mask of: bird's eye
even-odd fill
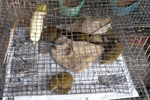
[[[117,39],[116,41],[115,39],[115,43],[118,43]]]

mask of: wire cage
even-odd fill
[[[149,34],[144,31],[145,27],[149,27],[149,0],[123,0],[128,2],[122,2],[122,0],[1,0],[1,19],[0,32],[1,30],[0,39],[0,47],[1,81],[0,92],[3,97],[15,96],[40,95],[76,94],[113,93],[123,93],[128,94],[137,89],[140,96],[139,99],[148,100],[149,96],[142,80],[145,76],[149,65],[149,45],[147,44],[149,41]],[[38,7],[43,3],[43,8],[39,10]],[[37,33],[42,34],[38,38]]]

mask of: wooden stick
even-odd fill
[[[52,92],[57,89],[57,85],[50,91],[51,92]]]
[[[10,35],[9,41],[6,52],[5,53],[5,57],[3,61],[3,65],[4,64],[6,63],[6,59],[8,54],[8,49],[10,45],[11,40],[13,36],[15,30],[17,19],[16,19],[12,30],[11,33],[11,37]]]
[[[58,10],[66,7],[64,6],[62,7],[58,7],[51,10]]]

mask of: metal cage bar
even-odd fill
[[[148,61],[149,57],[148,48],[150,47],[145,48],[148,42],[149,36],[148,34],[138,33],[138,27],[148,27],[149,25],[149,6],[150,0],[140,0],[140,2],[136,9],[129,13],[128,11],[121,10],[121,13],[116,9],[112,7],[110,0],[85,0],[83,7],[80,9],[78,14],[71,16],[72,12],[71,11],[69,16],[65,15],[67,13],[61,12],[65,7],[60,7],[58,0],[12,0],[1,0],[2,2],[3,8],[0,20],[1,20],[0,30],[2,34],[0,34],[0,42],[1,46],[0,53],[1,57],[0,62],[4,62],[3,61],[8,47],[8,53],[7,57],[6,64],[0,64],[1,66],[2,86],[1,84],[0,89],[3,89],[3,97],[15,96],[36,95],[57,95],[57,93],[53,93],[50,89],[51,80],[53,76],[58,74],[61,72],[68,72],[72,75],[73,79],[73,85],[71,89],[67,94],[77,94],[100,93],[109,93],[109,92],[126,93],[127,94],[132,92],[134,88],[143,93],[139,98],[149,98],[146,90],[142,80],[146,73],[149,66],[149,62]],[[47,8],[47,14],[43,21],[43,29],[44,31],[47,27],[51,28],[45,32],[51,31],[54,26],[55,26],[57,32],[61,31],[60,39],[67,39],[62,42],[63,44],[57,44],[53,42],[48,42],[44,41],[44,36],[41,37],[40,41],[33,45],[30,39],[30,25],[35,8],[41,4],[46,4]],[[97,31],[94,26],[90,26],[91,22],[98,22],[99,18],[110,18],[109,23],[104,20],[105,25],[114,31],[113,38],[109,36],[105,35],[106,31],[104,29],[97,32],[101,32],[100,37],[104,43],[94,44],[90,40],[78,41],[83,39],[83,37],[76,37],[79,36],[85,35],[86,30],[89,37],[95,36],[91,32]],[[108,52],[110,48],[115,48],[114,42],[114,38],[117,38],[123,46],[123,51],[116,61],[111,64],[98,64],[104,56],[105,52]],[[16,19],[16,26],[11,41],[9,41],[10,37],[10,33],[14,30],[12,28]],[[70,50],[68,55],[72,56],[74,62],[71,62],[69,56],[65,56],[64,50]],[[79,68],[79,71],[83,71],[82,73],[72,72],[77,71],[69,66],[74,66]],[[75,27],[75,23],[78,23],[80,28],[76,28]],[[82,22],[84,25],[85,30],[82,29]],[[106,53],[113,57],[115,52],[112,54]],[[83,60],[84,56],[83,55],[87,56],[85,61]],[[108,42],[110,43],[105,43],[105,37]],[[121,16],[114,15],[116,14],[121,14]],[[60,92],[64,91],[61,87]],[[116,49],[121,49],[121,46]],[[9,42],[11,44],[7,47]],[[46,32],[46,38],[48,35]],[[74,46],[70,47],[70,44]],[[103,47],[106,50],[102,50]],[[70,5],[68,6],[75,7]],[[89,61],[86,59],[90,59]],[[73,35],[78,34],[80,35]]]

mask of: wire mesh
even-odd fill
[[[16,21],[16,25],[8,49],[8,53],[6,63],[1,64],[2,78],[3,79],[1,89],[3,89],[3,96],[11,96],[34,95],[55,95],[59,94],[52,91],[52,78],[56,75],[60,75],[60,72],[69,72],[73,78],[73,84],[68,94],[77,94],[100,93],[106,93],[110,92],[119,93],[131,93],[136,86],[134,84],[138,83],[137,78],[133,78],[136,74],[132,75],[130,72],[134,71],[135,73],[139,73],[143,79],[149,64],[146,56],[148,50],[144,50],[144,47],[149,38],[149,34],[138,34],[138,27],[144,27],[149,25],[148,20],[149,20],[148,13],[148,9],[149,0],[130,0],[134,4],[139,3],[136,9],[129,14],[128,10],[122,9],[118,11],[116,8],[112,7],[111,0],[85,0],[83,7],[78,11],[74,11],[79,14],[72,15],[72,12],[67,13],[61,12],[65,7],[60,7],[59,0],[29,0],[2,0],[3,9],[0,20],[3,22],[0,29],[2,32],[0,42],[3,46],[0,52],[1,57],[0,62],[3,62],[11,34],[10,34],[13,30],[14,22]],[[46,4],[47,8],[47,13],[43,21],[43,31],[47,34],[41,36],[41,39],[36,44],[32,44],[30,35],[31,28],[30,24],[33,19],[31,19],[35,10],[40,4]],[[101,62],[108,62],[109,57],[113,57],[117,55],[118,52],[119,56],[113,63],[107,64],[98,64]],[[119,41],[123,46],[123,52],[120,53],[121,47],[116,47],[115,43]],[[133,4],[126,3],[129,5],[119,5],[116,1],[116,5],[125,8],[125,6],[130,6]],[[56,82],[56,79],[54,91],[58,88],[58,80]],[[107,35],[108,28],[115,32],[110,32],[111,34]],[[64,90],[61,85],[60,92],[62,93]],[[49,36],[47,32],[55,32]],[[109,51],[112,47],[114,51],[110,52]],[[73,4],[68,6],[74,8]],[[99,39],[95,40],[95,35]],[[117,16],[118,13],[122,15]],[[61,34],[54,34],[61,32]],[[82,0],[77,1],[82,2]],[[36,29],[38,29],[37,25]]]

